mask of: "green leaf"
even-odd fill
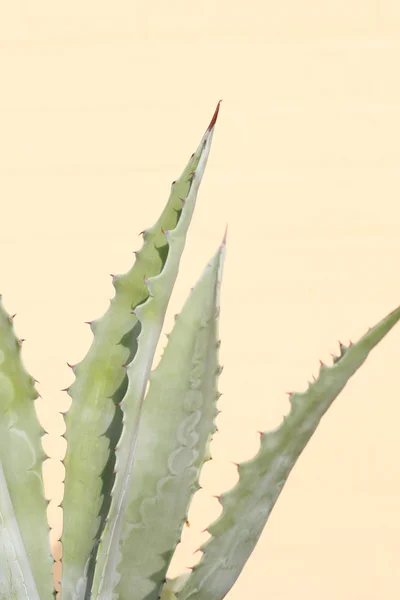
[[[120,558],[117,567],[119,582],[115,589],[118,599],[131,598],[131,590],[135,589],[135,600],[158,600],[170,561],[181,536],[191,498],[197,489],[200,470],[205,460],[209,459],[209,443],[215,430],[216,404],[218,396],[217,384],[220,368],[218,361],[218,323],[220,286],[225,249],[225,241],[208,265],[190,295],[177,319],[158,367],[151,375],[149,390],[144,402],[140,423],[131,485],[127,492],[127,508],[122,523],[122,536],[118,554]]]
[[[15,598],[38,598],[44,600],[52,598],[53,590],[52,569],[53,561],[50,548],[49,531],[46,515],[47,503],[45,499],[42,477],[42,462],[46,457],[41,445],[41,436],[43,432],[36,415],[34,400],[38,397],[33,378],[25,371],[21,358],[21,343],[16,337],[13,331],[13,321],[5,311],[0,296],[0,461],[1,465],[0,502],[0,552],[6,552],[1,559],[0,590],[8,589],[20,594],[22,589],[30,590],[31,596],[14,595]],[[10,560],[14,552],[18,563],[11,568]],[[33,577],[36,583],[37,592],[34,589]]]
[[[291,410],[277,430],[262,433],[260,450],[253,459],[239,465],[239,482],[233,489],[221,495],[220,499],[223,509],[222,514],[208,529],[212,537],[200,548],[204,553],[199,563],[195,567],[180,592],[176,594],[177,600],[220,600],[225,597],[238,577],[255,546],[276,501],[296,461],[317,427],[322,417],[349,379],[365,361],[369,353],[400,319],[400,306],[348,348],[341,346],[341,353],[332,366],[321,365],[319,376],[304,393],[294,393],[290,396]]]
[[[0,463],[0,600],[40,600],[31,570],[29,562],[14,511],[1,462]]]
[[[168,245],[167,257],[160,273],[146,279],[148,294],[147,300],[133,310],[140,324],[140,333],[137,339],[137,350],[127,369],[129,382],[126,394],[121,404],[124,427],[116,452],[116,476],[112,494],[112,502],[100,543],[97,556],[97,563],[91,596],[109,600],[115,583],[117,556],[122,531],[121,527],[127,505],[127,491],[130,486],[141,410],[157,344],[163,323],[167,306],[177,275],[187,233],[194,209],[197,193],[206,165],[211,144],[218,108],[201,142],[197,153],[199,157],[197,166],[190,176],[191,184],[184,201],[178,222],[173,229],[163,231]]]
[[[95,338],[86,357],[73,368],[76,378],[68,391],[73,401],[66,418],[68,447],[64,463],[66,468],[65,491],[63,505],[64,512],[62,589],[65,600],[80,600],[88,596],[92,583],[98,546],[110,508],[112,487],[115,481],[115,449],[122,432],[122,412],[120,404],[128,388],[128,377],[124,366],[134,360],[141,370],[136,377],[134,402],[141,403],[160,329],[162,325],[167,301],[171,290],[167,289],[160,304],[154,303],[152,309],[159,311],[148,337],[143,332],[141,309],[149,306],[149,284],[174,263],[168,282],[169,287],[173,285],[183,245],[179,240],[181,248],[171,251],[169,237],[174,238],[175,231],[186,231],[193,212],[198,188],[207,159],[219,106],[197,150],[191,157],[181,176],[172,186],[168,203],[156,224],[143,232],[144,242],[142,249],[136,253],[136,262],[127,274],[114,277],[115,295],[106,314],[90,324]],[[144,348],[143,338],[148,342]]]

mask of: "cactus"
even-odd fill
[[[330,366],[321,363],[319,375],[303,393],[290,393],[291,411],[276,430],[260,433],[260,450],[253,459],[238,465],[239,483],[218,498],[224,511],[208,529],[211,537],[202,547],[202,558],[190,573],[171,580],[166,575],[180,537],[193,494],[199,489],[199,476],[204,462],[210,459],[210,441],[216,429],[218,392],[217,385],[220,372],[218,325],[221,281],[226,245],[226,235],[190,294],[176,321],[158,366],[152,371],[153,359],[179,266],[199,187],[204,172],[219,111],[219,102],[206,132],[179,179],[172,184],[169,200],[157,223],[143,232],[143,244],[129,273],[112,277],[116,293],[103,317],[90,323],[94,340],[84,360],[71,366],[76,379],[67,390],[73,401],[66,417],[67,450],[65,464],[62,600],[221,600],[229,592],[254,548],[277,499],[295,463],[327,409],[371,351],[400,318],[400,306],[349,347],[340,346],[340,353]],[[34,410],[35,380],[26,373],[21,360],[21,344],[13,332],[13,320],[0,305],[0,599],[48,600],[53,597],[52,565],[42,481],[41,464],[45,456],[41,446],[42,431]]]

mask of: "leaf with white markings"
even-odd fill
[[[197,489],[200,470],[205,460],[210,459],[209,444],[215,430],[216,404],[218,396],[217,381],[220,371],[218,360],[219,344],[217,326],[219,311],[219,292],[225,248],[225,241],[211,261],[191,293],[177,319],[158,367],[151,375],[149,391],[145,399],[141,418],[131,485],[128,491],[127,509],[123,521],[123,533],[119,549],[120,557],[117,567],[119,581],[116,590],[119,598],[128,598],[131,589],[135,589],[135,600],[158,600],[170,561],[180,538],[191,498]]]

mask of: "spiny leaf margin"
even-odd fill
[[[34,404],[39,395],[35,387],[35,380],[25,369],[21,356],[22,340],[18,339],[14,332],[14,316],[10,317],[5,309],[0,294],[0,460],[11,503],[40,598],[44,600],[51,598],[54,589],[52,575],[53,560],[50,547],[49,528],[46,516],[47,502],[45,498],[42,471],[42,464],[47,457],[42,447],[41,440],[44,431],[38,420]]]
[[[112,491],[112,500],[105,527],[101,537],[96,560],[96,566],[91,594],[95,598],[109,598],[116,581],[116,567],[119,557],[117,549],[120,541],[122,520],[126,509],[127,494],[130,484],[141,410],[157,344],[161,331],[170,296],[178,273],[181,256],[185,245],[186,237],[195,206],[197,194],[207,162],[220,103],[219,104],[197,150],[199,158],[196,168],[191,174],[189,191],[186,197],[182,199],[182,208],[179,220],[173,229],[163,231],[168,247],[168,253],[161,272],[151,277],[146,277],[144,282],[148,291],[148,297],[132,311],[141,325],[137,341],[137,350],[131,362],[127,365],[128,387],[120,406],[123,413],[123,430],[116,449],[115,481]]]
[[[290,394],[291,410],[279,427],[272,431],[266,431],[261,434],[260,450],[254,458],[238,465],[239,480],[235,487],[220,496],[223,511],[218,519],[207,529],[212,536],[200,549],[203,553],[201,560],[194,568],[181,589],[176,595],[177,600],[222,600],[236,581],[253,550],[294,465],[327,410],[351,377],[365,361],[369,353],[400,319],[400,307],[398,307],[367,332],[358,342],[347,347],[341,345],[341,356],[336,358],[332,366],[321,364],[318,378],[310,384],[306,392]],[[169,590],[173,589],[173,583],[169,582]]]
[[[118,598],[128,598],[134,588],[136,600],[158,600],[172,556],[179,541],[192,496],[199,488],[199,476],[203,463],[211,458],[209,444],[216,430],[215,419],[218,413],[216,406],[218,396],[217,383],[221,368],[218,361],[219,346],[218,329],[220,289],[226,242],[225,238],[192,290],[176,320],[160,363],[150,376],[150,386],[143,406],[132,479],[120,547],[121,560],[117,568],[120,578],[115,590]]]
[[[115,449],[120,438],[122,429],[122,417],[121,402],[129,384],[125,366],[133,361],[138,351],[138,339],[141,332],[141,324],[134,311],[149,299],[148,280],[164,271],[170,247],[165,232],[176,228],[180,220],[185,199],[192,188],[193,174],[197,167],[204,148],[204,144],[215,124],[219,109],[219,102],[212,119],[196,151],[191,157],[180,177],[172,183],[169,200],[156,224],[142,232],[144,242],[130,271],[123,275],[112,276],[116,294],[103,317],[89,323],[94,335],[93,343],[86,357],[78,364],[72,367],[77,380],[66,390],[72,398],[71,408],[67,415],[67,451],[64,463],[66,468],[65,491],[63,505],[64,513],[62,590],[68,600],[82,600],[90,596],[99,543],[110,509],[112,488],[115,482]]]

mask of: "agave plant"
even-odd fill
[[[400,306],[353,344],[341,347],[331,366],[321,364],[319,375],[304,392],[290,394],[291,410],[277,429],[261,433],[260,450],[253,459],[238,465],[239,479],[235,487],[220,496],[223,513],[208,529],[211,536],[202,547],[202,558],[190,573],[169,581],[167,571],[184,526],[193,494],[199,489],[199,477],[203,464],[210,459],[209,443],[215,431],[218,395],[217,383],[220,372],[218,326],[220,289],[226,242],[225,237],[192,291],[175,323],[159,365],[152,371],[153,360],[195,205],[197,193],[206,165],[219,109],[219,102],[210,124],[179,179],[172,184],[169,200],[156,224],[143,232],[143,244],[129,273],[112,277],[116,292],[104,317],[90,323],[94,339],[86,357],[72,368],[76,379],[67,390],[73,401],[66,417],[67,451],[65,461],[62,600],[158,600],[222,600],[230,590],[255,547],[273,507],[295,463],[327,409],[371,351],[400,318]],[[41,444],[42,430],[34,411],[35,381],[24,369],[21,359],[21,343],[13,332],[13,320],[0,306],[0,599],[49,600],[54,594],[51,557],[41,467],[45,457]]]

